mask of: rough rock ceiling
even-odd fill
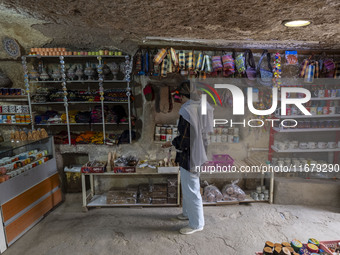
[[[288,41],[294,41],[294,45],[301,48],[323,48],[340,49],[340,0],[334,0],[246,0],[242,1],[190,0],[155,1],[121,0],[110,1],[68,0],[49,1],[43,0],[1,0],[0,6],[3,10],[17,13],[24,18],[36,19],[36,23],[31,27],[48,38],[52,39],[48,46],[58,46],[63,45],[81,48],[112,46],[131,51],[148,36],[200,39],[220,40],[221,44],[231,41],[241,41],[253,44],[270,43],[274,44],[280,42],[284,45]],[[302,28],[287,28],[282,25],[282,20],[307,18],[312,21],[312,25]],[[46,40],[41,43],[46,45]]]

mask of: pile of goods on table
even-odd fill
[[[178,184],[176,178],[168,178],[166,184],[155,184],[151,185],[147,184],[141,184],[137,187],[129,187],[125,189],[114,189],[110,190],[107,194],[107,204],[160,204],[176,204],[177,202],[178,193],[177,188]]]

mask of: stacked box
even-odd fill
[[[177,203],[178,191],[178,182],[177,178],[169,178],[167,181],[167,191],[168,189],[167,196],[167,202],[170,204],[175,204]]]
[[[145,204],[151,204],[152,200],[152,192],[149,185],[147,184],[140,184],[138,189],[139,189],[138,199],[138,203]]]
[[[166,204],[167,202],[167,184],[156,184],[152,186],[152,204]]]
[[[124,190],[110,190],[107,194],[107,204],[136,204],[137,200],[137,190],[135,189],[128,189]]]

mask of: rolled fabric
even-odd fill
[[[167,50],[163,48],[164,49],[159,50],[159,51],[155,56],[153,60],[153,61],[155,64],[159,64],[163,61],[167,54]]]
[[[190,53],[189,51],[186,55],[187,69],[189,70],[193,70],[194,68],[194,56],[192,50]]]
[[[196,71],[200,71],[201,67],[202,69],[203,59],[203,54],[201,51],[198,55],[196,62],[195,69]]]
[[[172,58],[170,50],[168,50],[167,58],[168,62],[167,69],[167,73],[172,73],[173,71],[173,67]]]
[[[185,56],[185,52],[183,51],[179,51],[179,68],[181,69],[185,69],[185,61],[186,63],[185,59],[186,58]]]
[[[166,77],[167,76],[168,64],[168,59],[165,58],[162,63],[161,70],[161,75],[162,77]]]
[[[178,66],[179,64],[179,60],[176,52],[175,49],[171,48],[170,50],[171,54],[171,56],[174,66]]]
[[[209,55],[205,55],[204,57],[205,61],[205,72],[207,73],[211,73],[213,70],[211,58]]]

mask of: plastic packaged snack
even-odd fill
[[[234,201],[236,200],[241,201],[245,200],[246,196],[245,192],[236,184],[240,181],[238,180],[236,180],[231,183],[232,184],[227,184],[223,187],[222,192],[224,201]]]
[[[285,57],[288,65],[294,65],[298,64],[298,56],[297,51],[286,51],[285,53]]]
[[[204,188],[203,199],[204,201],[209,202],[214,202],[221,201],[223,200],[223,196],[219,189],[215,186],[213,185],[209,185]]]

